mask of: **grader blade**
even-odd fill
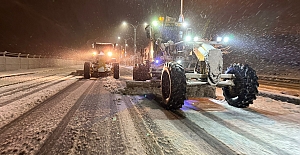
[[[131,81],[126,81],[126,86],[123,92],[124,94],[133,95],[138,95],[153,94],[157,96],[157,97],[161,97],[162,95],[161,85],[161,81],[137,81],[129,80]],[[204,83],[198,84],[193,84],[187,83],[186,91],[187,99],[189,98],[206,97],[212,98],[216,98],[216,87]]]
[[[206,84],[194,85],[189,85],[188,83],[186,90],[187,98],[193,98],[206,97],[211,98],[216,98],[216,87],[211,85]]]
[[[160,96],[161,94],[160,85],[160,81],[137,81],[129,80],[131,81],[126,81],[126,86],[123,93],[125,94],[132,95],[137,95],[152,94]]]

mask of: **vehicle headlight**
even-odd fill
[[[187,36],[185,39],[185,41],[191,41],[191,36]]]
[[[108,52],[108,56],[111,57],[112,56],[112,52]]]
[[[228,42],[229,41],[229,37],[224,37],[224,42]]]
[[[217,41],[220,42],[222,41],[222,37],[217,37]]]
[[[200,39],[197,37],[198,36],[194,37],[194,41],[198,41]]]

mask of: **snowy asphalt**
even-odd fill
[[[300,96],[298,96],[299,94],[297,96],[288,94],[285,94],[281,92],[275,92],[271,90],[273,89],[267,89],[267,91],[265,90],[259,90],[259,94],[257,95],[270,98],[281,101],[295,104],[300,105]],[[34,74],[38,72],[41,72],[41,70],[42,69],[31,69],[30,71],[26,70],[19,70],[3,72],[0,72],[0,80],[1,78],[10,77],[19,76],[31,74]],[[288,81],[291,83],[299,83],[300,79],[295,78],[279,77],[273,77],[262,75],[259,76],[259,79],[261,79],[273,81]],[[52,70],[55,68],[44,68],[42,71]],[[132,67],[128,66],[123,66],[123,67],[128,69],[132,69]]]

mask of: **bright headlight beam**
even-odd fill
[[[187,41],[191,41],[191,37],[189,36],[187,36],[185,40]]]
[[[222,37],[217,37],[217,41],[219,42],[222,41]]]
[[[194,41],[198,41],[200,39],[198,37],[194,37]]]
[[[152,22],[153,26],[158,26],[158,21],[154,21]]]
[[[108,52],[108,56],[111,57],[112,56],[112,52]]]
[[[229,37],[225,37],[224,40],[224,42],[228,42],[229,41]]]
[[[182,27],[187,27],[188,25],[189,24],[185,22],[181,24],[184,26]]]

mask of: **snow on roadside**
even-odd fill
[[[182,154],[194,154],[192,155],[201,154],[218,154],[220,153],[216,150],[192,131],[192,130],[185,125],[177,118],[171,115],[168,111],[161,108],[159,104],[155,104],[150,100],[144,100],[140,99],[138,104],[142,104],[149,115],[157,125],[160,129],[164,137],[157,137],[158,142],[163,145],[167,145],[171,144],[174,145],[177,150]]]
[[[60,80],[66,80],[67,78],[63,76],[59,77],[60,76],[54,76],[56,77],[46,78],[42,80],[41,79],[27,82],[21,83],[17,85],[14,85],[2,88],[2,89],[0,92],[1,93],[0,95],[1,99],[0,104],[22,96],[26,95],[26,93],[29,93],[36,90],[52,85]],[[71,76],[67,77],[70,78],[71,78]],[[18,91],[19,88],[21,90],[19,91]],[[18,90],[15,92],[14,91],[14,90]],[[23,90],[21,89],[26,88]]]
[[[7,144],[1,146],[0,149],[2,154],[35,154],[43,144],[47,144],[45,142],[63,120],[70,110],[82,95],[90,86],[92,83],[92,81],[87,81],[86,84],[81,85],[75,89],[71,92],[66,91],[61,94],[68,94],[63,98],[56,98],[48,103],[47,104],[51,106],[46,106],[32,113],[26,120],[22,121],[22,130],[24,130],[21,135],[17,134],[13,131],[7,132],[11,134],[6,134],[2,137],[5,139],[5,142],[1,141],[2,144]],[[12,128],[12,130],[17,130],[21,128],[17,126]]]
[[[4,106],[0,107],[0,128],[12,121],[23,114],[36,106],[50,97],[54,95],[66,87],[77,81],[77,79],[75,78],[71,78],[57,84],[49,87],[38,92],[27,96],[21,99],[8,104]]]
[[[12,85],[1,87],[1,89],[0,93],[9,93],[10,90],[16,90],[21,89],[28,86],[37,84],[45,81],[49,81],[53,79],[60,78],[62,77],[60,76],[53,76],[49,77],[39,78],[37,79],[28,81]]]
[[[225,112],[215,112],[211,114],[219,118],[225,118],[227,123],[232,124],[227,126],[230,130],[234,131],[239,131],[235,133],[245,132],[242,138],[245,138],[250,141],[255,142],[261,146],[261,150],[266,148],[268,151],[272,151],[271,155],[276,152],[280,154],[280,153],[289,154],[299,154],[300,152],[299,146],[300,142],[300,137],[298,133],[300,129],[299,124],[288,121],[278,121],[278,117],[282,116],[279,114],[271,118],[265,116],[266,113],[253,111],[251,107],[246,109],[236,108],[228,105],[226,101],[222,101],[211,99],[211,101],[224,106],[228,110]],[[273,100],[273,102],[279,102],[271,106],[268,108],[274,110],[283,110],[285,109],[279,105],[285,104],[277,101]],[[253,153],[253,150],[249,149],[251,143],[249,141],[247,151],[250,151],[252,154],[265,154],[260,151]],[[223,140],[225,144],[231,141],[228,138]],[[292,107],[298,105],[288,104]],[[234,128],[236,127],[240,128],[238,130]],[[263,102],[259,98],[258,101]],[[270,101],[273,99],[267,99]],[[222,133],[227,133],[226,131]],[[281,114],[287,113],[285,112]]]
[[[117,107],[119,112],[118,113],[120,123],[120,127],[122,132],[121,135],[124,140],[126,140],[125,145],[126,143],[127,149],[127,154],[145,154],[146,152],[145,148],[141,146],[143,144],[141,139],[138,135],[138,132],[140,132],[140,131],[136,131],[136,129],[134,125],[134,119],[133,121],[131,114],[130,116],[130,111],[129,109],[134,107],[127,107],[127,106],[124,100],[122,100],[122,95],[118,94],[115,94],[114,97],[115,98],[114,100],[117,105]]]

